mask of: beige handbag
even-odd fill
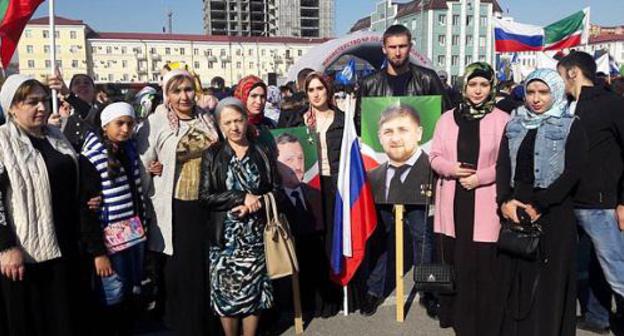
[[[271,279],[276,279],[291,275],[298,272],[299,268],[297,258],[295,252],[293,238],[286,217],[282,214],[278,213],[275,199],[272,193],[263,195],[267,221],[264,231],[264,243],[267,273]]]

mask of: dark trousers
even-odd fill
[[[371,240],[368,260],[369,272],[366,283],[367,294],[378,297],[385,297],[392,291],[395,285],[395,234],[395,219],[392,206],[378,206],[378,221],[377,228]],[[433,244],[433,232],[431,220],[425,220],[425,206],[406,206],[404,217],[404,230],[406,239],[404,241],[404,258],[405,272],[409,271],[411,265],[417,265],[423,263],[428,263],[432,262]]]
[[[73,287],[72,283],[76,280],[71,278],[68,262],[60,258],[54,260],[33,264],[25,264],[25,273],[23,281],[12,281],[0,274],[0,284],[4,301],[4,311],[6,315],[6,326],[0,328],[7,336],[70,336],[75,334],[75,303],[70,296],[70,291]]]

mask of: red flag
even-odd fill
[[[7,68],[13,55],[21,35],[25,26],[30,19],[37,8],[44,0],[6,0],[0,2],[0,56],[3,68]]]

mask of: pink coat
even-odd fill
[[[497,242],[500,228],[500,222],[497,214],[496,191],[496,165],[500,144],[506,125],[510,118],[508,114],[498,109],[495,109],[481,120],[480,129],[480,143],[477,172],[479,185],[475,190],[475,211],[473,241],[478,242]],[[434,231],[455,238],[454,211],[454,195],[457,182],[451,176],[457,164],[457,145],[459,129],[454,119],[453,110],[449,110],[441,116],[437,123],[434,134],[430,154],[431,167],[440,177],[436,185]]]

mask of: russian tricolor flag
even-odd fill
[[[377,223],[375,205],[370,185],[367,181],[362,157],[353,119],[355,105],[353,99],[349,99],[345,119],[345,124],[341,148],[341,153],[335,206],[331,256],[332,278],[342,286],[346,286],[350,281],[361,263],[365,255],[366,242],[374,231]]]
[[[544,31],[542,27],[497,19],[495,17],[495,34],[496,52],[538,51],[542,50],[544,45]]]

